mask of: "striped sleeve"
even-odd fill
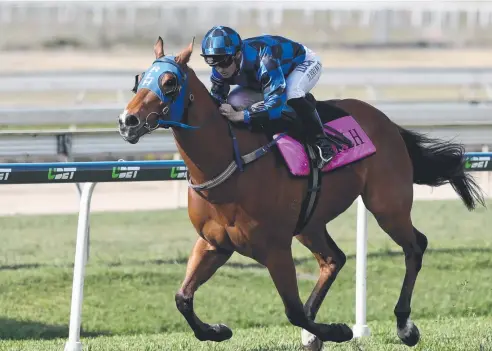
[[[261,83],[264,100],[264,104],[259,108],[254,109],[248,108],[245,112],[245,116],[244,121],[247,123],[263,123],[267,120],[273,120],[281,117],[282,110],[285,105],[287,100],[286,93],[286,81],[279,61],[273,57],[270,47],[267,47],[260,52],[260,67],[257,74],[257,78]]]

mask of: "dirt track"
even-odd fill
[[[406,66],[423,67],[472,67],[489,66],[492,61],[492,49],[456,50],[436,50],[432,49],[426,50],[402,49],[394,50],[386,49],[378,50],[331,50],[317,53],[321,56],[324,67],[402,67]],[[0,52],[0,73],[7,72],[24,72],[48,70],[88,70],[92,69],[109,70],[135,70],[139,72],[150,65],[154,56],[150,46],[148,51],[124,51],[106,52],[72,51],[67,50],[53,51]],[[197,43],[189,65],[196,70],[208,68],[199,55],[200,48]]]
[[[177,208],[176,206],[186,207],[187,199],[185,182],[147,182],[123,183],[100,183],[96,185],[92,198],[91,207],[91,212],[112,211],[127,211]],[[75,184],[52,184],[32,185],[0,185],[0,215],[31,214],[49,214],[78,213],[79,197]],[[180,196],[176,195],[179,187]]]

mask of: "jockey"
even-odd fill
[[[228,119],[235,122],[243,122],[257,129],[264,125],[267,121],[280,119],[287,104],[295,110],[299,118],[303,118],[309,132],[308,140],[318,148],[323,165],[333,157],[332,145],[323,130],[322,123],[314,105],[306,99],[306,94],[315,86],[322,72],[322,65],[318,56],[312,51],[301,44],[279,36],[265,35],[242,40],[238,33],[229,27],[215,26],[206,33],[202,42],[202,56],[207,64],[212,67],[211,79],[212,85],[210,93],[221,104],[220,111]],[[230,85],[239,85],[231,92]],[[236,111],[232,106],[241,110]]]

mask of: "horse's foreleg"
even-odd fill
[[[210,325],[202,322],[196,315],[193,308],[193,300],[194,294],[198,287],[207,281],[231,256],[233,252],[225,252],[212,246],[206,241],[200,237],[197,241],[188,262],[186,275],[181,287],[175,297],[177,307],[188,323],[194,332],[196,338],[202,341],[209,340],[218,342],[226,340],[232,337],[232,331],[226,326],[222,324],[218,324]]]
[[[266,261],[266,265],[284,304],[287,317],[292,324],[302,328],[317,336],[322,341],[344,342],[352,339],[353,335],[351,330],[346,324],[319,324],[309,319],[304,310],[303,305],[300,299],[297,282],[295,267],[292,255],[290,249],[276,250],[269,253]]]
[[[318,311],[338,273],[344,265],[346,261],[346,256],[336,244],[324,228],[324,233],[319,232],[315,233],[303,233],[295,237],[312,252],[318,262],[320,270],[320,276],[313,290],[304,306],[305,311],[307,315],[311,320],[315,320]]]
[[[329,235],[326,229],[321,229],[314,231],[307,231],[295,237],[312,252],[318,262],[320,270],[319,278],[304,307],[305,312],[310,320],[314,321],[321,305],[325,298],[338,273],[344,265],[346,261],[346,256]],[[301,335],[303,345],[311,350],[322,350],[322,342],[313,335],[305,330],[303,330]]]

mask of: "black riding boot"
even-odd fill
[[[314,105],[305,98],[300,98],[290,99],[287,103],[295,110],[298,116],[303,120],[303,124],[306,126],[307,132],[307,142],[312,145],[319,154],[320,161],[319,168],[323,167],[332,159],[335,154],[333,147],[333,144],[324,131],[321,120]]]

